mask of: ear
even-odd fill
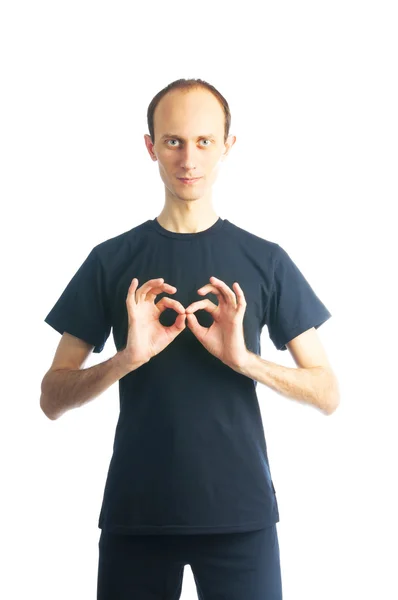
[[[154,145],[152,142],[150,135],[146,134],[144,134],[144,138],[145,144],[147,148],[148,152],[151,157],[153,161],[157,161],[157,158],[155,153],[153,150]]]
[[[222,159],[220,160],[224,160],[228,155],[233,145],[235,144],[236,140],[236,136],[234,136],[230,135],[230,137],[229,135],[225,144],[225,148],[226,148],[222,156]]]

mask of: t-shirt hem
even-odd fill
[[[304,324],[301,324],[295,328],[290,331],[288,335],[285,335],[282,339],[281,337],[279,341],[275,340],[274,344],[277,350],[287,350],[287,343],[296,337],[313,327],[317,329],[328,320],[330,319],[332,315],[329,311],[323,311],[318,317],[318,318]]]
[[[242,532],[262,529],[273,525],[279,521],[279,515],[273,519],[265,521],[261,521],[251,522],[239,525],[209,526],[146,526],[128,527],[120,525],[116,525],[107,527],[99,522],[98,527],[105,532],[121,534],[154,534],[158,535],[165,534],[186,534],[225,533]]]

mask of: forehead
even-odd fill
[[[212,137],[223,136],[225,116],[221,105],[217,98],[208,90],[198,89],[190,90],[173,90],[165,95],[159,102],[155,110],[154,117],[154,125],[157,135],[162,137],[171,132],[178,137],[194,137],[198,135],[209,135],[212,131]]]

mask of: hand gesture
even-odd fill
[[[235,368],[241,366],[247,358],[248,351],[244,342],[243,319],[247,304],[242,290],[238,283],[233,284],[234,292],[226,283],[214,277],[210,277],[211,284],[207,284],[198,290],[198,294],[206,294],[210,292],[217,295],[219,302],[218,306],[208,299],[200,300],[189,305],[186,310],[187,324],[189,328],[208,351],[230,367]],[[210,313],[214,320],[210,328],[201,326],[193,313],[199,309],[204,309]]]
[[[156,305],[154,301],[157,295],[163,292],[174,294],[177,288],[164,282],[163,278],[152,279],[143,284],[137,291],[138,279],[134,278],[129,286],[126,302],[128,314],[128,334],[126,346],[123,352],[129,364],[145,363],[160,352],[178,336],[185,328],[185,309],[181,303],[165,296]],[[160,314],[168,308],[173,308],[178,314],[174,325],[165,328],[159,321]]]

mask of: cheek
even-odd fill
[[[164,162],[159,162],[159,172],[161,177],[163,181],[169,181],[173,179],[173,174],[174,172],[170,165],[169,165],[163,161]]]

